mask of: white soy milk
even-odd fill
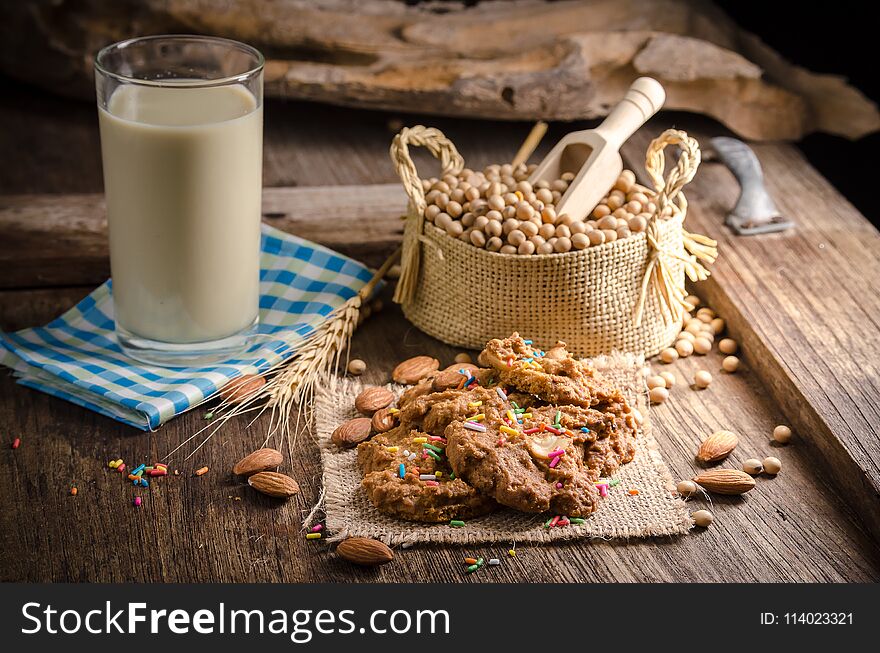
[[[251,92],[239,85],[187,89],[185,80],[178,87],[120,86],[99,113],[109,231],[115,317],[120,326],[139,337],[170,343],[192,343],[216,340],[241,332],[254,322],[258,313],[261,200],[262,111]]]

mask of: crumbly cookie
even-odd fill
[[[526,393],[533,394],[551,404],[558,404],[591,407],[603,405],[616,406],[625,411],[626,402],[620,390],[615,387],[587,362],[573,358],[565,348],[565,343],[561,342],[545,352],[531,346],[531,342],[520,337],[517,332],[508,338],[490,340],[479,356],[479,363],[495,370],[500,381]]]
[[[500,388],[488,388],[475,384],[467,388],[446,390],[423,395],[413,399],[402,408],[399,414],[400,423],[414,427],[436,436],[442,436],[447,426],[455,420],[465,420],[468,416],[477,415],[491,407],[497,410],[507,410],[513,402],[524,407],[534,404],[534,398],[520,393],[514,393],[509,396]]]
[[[489,513],[498,507],[496,502],[484,495],[480,494],[464,481],[454,476],[445,454],[446,440],[402,425],[358,445],[358,463],[364,475],[362,485],[372,503],[383,513],[403,519],[424,522],[441,522],[453,519],[465,519]],[[404,465],[404,477],[400,476],[400,465]]]
[[[622,464],[633,459],[635,431],[622,415],[576,406],[546,406],[529,409],[522,413],[502,411],[491,405],[485,412],[485,418],[480,424],[460,420],[450,423],[445,432],[448,441],[447,452],[453,471],[480,492],[493,497],[500,504],[525,512],[534,513],[548,511],[578,517],[587,516],[598,507],[599,496],[594,483],[603,475],[611,474]]]

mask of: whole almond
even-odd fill
[[[250,454],[236,463],[232,470],[233,474],[249,476],[258,472],[269,470],[278,466],[283,462],[283,456],[278,450],[271,448],[262,448]]]
[[[261,376],[253,375],[244,375],[232,380],[223,387],[220,392],[221,396],[226,402],[237,403],[249,398],[256,394],[266,383],[265,379]]]
[[[402,384],[411,385],[417,383],[431,373],[439,369],[439,361],[429,356],[416,356],[400,363],[393,371],[392,377],[395,382]]]
[[[365,415],[371,415],[380,409],[385,408],[391,405],[395,398],[394,394],[386,388],[375,386],[365,388],[355,399],[355,406],[358,411]]]
[[[727,457],[734,449],[738,443],[738,438],[736,434],[730,431],[724,430],[719,430],[708,437],[701,443],[696,458],[703,462],[712,462],[719,461]]]
[[[342,558],[357,565],[366,566],[375,566],[389,563],[393,558],[393,552],[389,547],[380,541],[362,537],[352,537],[341,542],[336,549],[336,553]]]
[[[299,492],[299,487],[295,480],[288,476],[277,472],[264,471],[254,474],[248,478],[248,483],[251,487],[260,492],[267,495],[278,498],[289,498]]]
[[[446,367],[443,371],[453,371],[457,372],[463,369],[471,371],[473,373],[480,369],[478,366],[470,362],[464,363],[454,363]]]
[[[389,408],[382,408],[374,413],[371,420],[371,426],[374,431],[378,433],[384,433],[394,428],[396,421],[396,417]]]
[[[335,429],[331,436],[332,442],[341,448],[350,448],[355,446],[369,437],[371,430],[371,419],[366,417],[352,419],[344,423]]]
[[[741,470],[729,469],[717,469],[705,471],[692,480],[707,490],[718,494],[735,495],[740,495],[754,488],[755,486],[755,480],[748,474]]]
[[[441,392],[450,389],[457,388],[461,382],[467,378],[467,377],[456,370],[447,369],[438,373],[433,379],[432,384],[432,390],[436,392]]]

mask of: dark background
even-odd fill
[[[840,2],[824,3],[802,2],[738,2],[734,0],[716,0],[742,27],[756,34],[789,60],[815,72],[842,75],[876,103],[880,102],[877,77],[877,47],[880,41],[874,12],[867,11],[874,3]],[[811,134],[798,144],[812,164],[876,225],[880,227],[880,215],[875,198],[878,173],[877,153],[880,146],[880,133],[875,133],[854,142],[844,138],[822,134]]]

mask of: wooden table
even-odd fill
[[[106,466],[116,456],[132,463],[157,460],[203,425],[201,410],[189,412],[153,433],[143,433],[0,377],[0,581],[253,581],[515,581],[875,581],[880,579],[880,502],[879,407],[880,235],[789,145],[764,145],[756,148],[781,209],[800,223],[793,233],[746,239],[734,238],[719,222],[737,194],[732,177],[717,164],[705,163],[690,189],[690,229],[719,238],[722,256],[697,291],[728,320],[731,335],[742,343],[743,370],[735,375],[717,374],[710,389],[699,392],[686,386],[696,369],[719,370],[720,356],[692,357],[670,366],[679,381],[669,402],[651,411],[663,455],[675,477],[691,477],[699,438],[721,427],[739,432],[742,441],[730,461],[776,454],[785,467],[777,479],[759,478],[758,487],[743,498],[714,497],[715,525],[679,538],[518,547],[518,556],[484,573],[464,576],[461,560],[466,554],[502,555],[508,546],[465,548],[420,546],[398,552],[392,565],[365,571],[335,558],[327,544],[303,539],[300,518],[318,497],[320,473],[316,448],[305,435],[298,439],[284,468],[300,482],[302,495],[285,505],[255,494],[228,475],[233,462],[262,442],[267,421],[233,421],[192,460],[172,459],[182,474],[154,483],[141,509],[131,507],[131,488]],[[81,298],[108,274],[100,189],[100,160],[94,106],[63,102],[14,87],[0,102],[0,156],[0,328],[7,330],[45,323]],[[326,243],[376,266],[400,239],[403,198],[386,153],[391,134],[387,115],[278,103],[266,107],[265,214],[271,224]],[[411,327],[386,298],[386,309],[367,321],[353,339],[353,353],[368,362],[367,382],[384,382],[396,360],[427,352],[449,363],[457,352]],[[433,120],[459,144],[471,167],[511,158],[529,125]],[[675,121],[702,137],[720,128],[688,117],[662,114],[630,141],[624,157],[638,169],[649,137]],[[795,427],[795,440],[783,448],[769,443],[772,426],[785,422]],[[567,128],[555,125],[538,155]],[[194,479],[192,468],[208,464],[211,473]],[[22,438],[17,451],[8,446],[14,437]]]

